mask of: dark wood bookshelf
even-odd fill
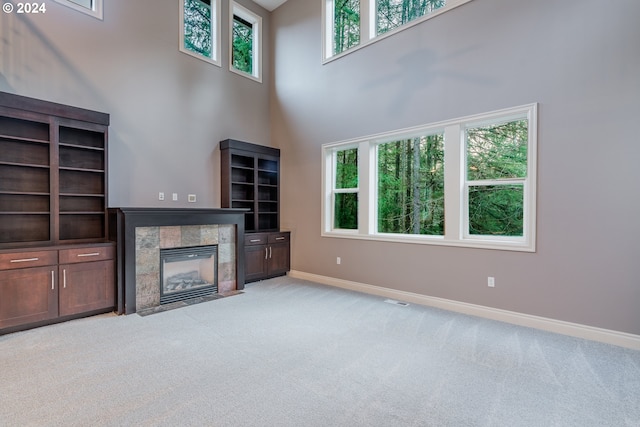
[[[114,306],[114,243],[108,241],[107,209],[107,149],[109,118],[107,114],[51,102],[0,92],[0,299],[6,302],[0,305],[0,334],[112,310]]]

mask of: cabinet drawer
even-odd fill
[[[268,235],[268,242],[271,243],[278,243],[289,242],[290,238],[290,234],[288,233],[273,233]]]
[[[114,246],[110,245],[108,246],[92,247],[88,247],[59,250],[59,260],[60,264],[65,264],[96,261],[114,259],[115,250]]]
[[[268,235],[264,233],[251,233],[249,234],[245,234],[244,243],[246,246],[257,245],[266,244],[268,241]]]
[[[0,254],[0,270],[4,270],[34,267],[53,265],[56,265],[58,261],[58,252],[54,250],[49,251],[40,251],[20,252]]]

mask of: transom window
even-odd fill
[[[187,54],[210,63],[220,66],[220,25],[219,0],[180,0],[180,51]]]
[[[323,0],[323,58],[328,60],[350,51],[367,45],[381,38],[392,34],[410,26],[424,21],[444,12],[466,3],[472,0]]]
[[[525,106],[342,142],[323,145],[323,235],[327,236],[528,251],[535,251],[536,117],[536,104]]]
[[[245,76],[257,81],[262,81],[261,54],[261,36],[262,18],[258,15],[238,4],[232,1],[231,3],[230,36],[231,43],[230,50],[230,70],[237,73]]]

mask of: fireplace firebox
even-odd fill
[[[179,301],[216,294],[218,290],[218,279],[217,245],[208,246],[160,249],[160,304],[167,304]]]

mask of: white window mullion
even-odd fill
[[[358,164],[359,182],[359,216],[358,220],[359,228],[359,233],[367,235],[375,232],[376,202],[376,198],[375,191],[376,187],[375,166],[375,149],[369,141],[364,141],[359,144]]]
[[[360,44],[368,43],[367,42],[375,37],[375,13],[371,13],[375,8],[376,0],[361,0],[360,7]]]
[[[461,146],[462,136],[461,134],[462,130],[460,125],[454,125],[445,127],[444,136],[444,140],[445,196],[445,227],[444,240],[460,240],[462,235],[462,220],[466,215],[461,211],[464,205],[462,196],[464,193],[464,170],[462,166],[465,164],[464,159],[464,151]]]

